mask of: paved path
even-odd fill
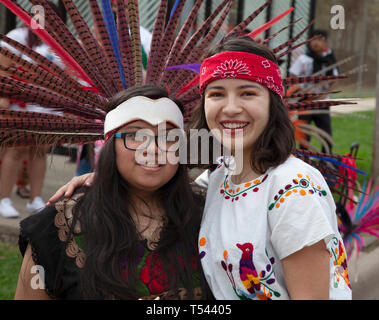
[[[377,240],[370,246],[367,246],[364,251],[359,254],[358,260],[354,260],[354,257],[351,258],[348,264],[349,276],[352,288],[354,300],[379,300],[379,279],[378,275],[379,267],[379,244]]]
[[[69,157],[57,155],[48,155],[46,176],[42,192],[42,197],[45,202],[54,194],[56,190],[63,185],[73,177],[75,172],[76,164],[69,162]],[[28,200],[23,199],[16,195],[15,188],[12,197],[12,200],[14,205],[21,215],[21,217],[17,219],[6,219],[0,216],[0,239],[15,241],[18,233],[19,225],[20,220],[28,216],[28,214],[25,209]]]
[[[379,300],[379,278],[377,274],[379,267],[379,241],[371,237],[366,237],[366,245],[364,250],[361,254],[357,263],[352,259],[349,263],[349,271],[350,279],[353,290],[353,299],[374,299]],[[75,170],[75,164],[70,162],[68,157],[55,155],[48,155],[48,167],[45,182],[43,189],[42,196],[45,201],[61,186],[73,177]],[[27,200],[21,199],[16,194],[12,194],[12,199],[16,208],[21,214],[21,218],[17,219],[5,219],[0,216],[0,240],[4,240],[16,242],[18,237],[19,225],[20,220],[28,215],[25,210]],[[375,99],[356,99],[359,105],[351,106],[349,105],[332,107],[332,111],[340,113],[347,113],[371,110],[375,109],[376,102]]]

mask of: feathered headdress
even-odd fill
[[[0,128],[1,132],[0,145],[5,146],[22,146],[87,142],[102,139],[107,103],[112,96],[126,88],[143,84],[155,84],[165,88],[171,93],[179,97],[185,104],[185,120],[189,120],[193,109],[200,99],[198,72],[202,57],[209,46],[214,42],[232,7],[233,0],[224,0],[205,21],[194,29],[197,15],[204,0],[196,0],[182,27],[179,30],[179,22],[186,0],[177,0],[171,12],[168,12],[168,0],[161,0],[152,34],[151,50],[148,57],[146,75],[143,77],[138,0],[116,0],[116,21],[112,12],[110,0],[102,0],[100,9],[97,0],[88,0],[98,37],[96,38],[73,1],[67,0],[62,1],[80,39],[74,36],[45,0],[29,0],[34,5],[42,5],[45,10],[45,28],[32,29],[64,62],[65,68],[61,69],[45,57],[4,35],[0,35],[0,40],[17,50],[34,61],[30,62],[4,47],[0,47],[0,53],[9,59],[17,66],[1,67],[0,86],[0,96],[37,104],[63,112],[65,116],[32,112],[23,112],[1,109]],[[342,103],[337,101],[317,101],[317,95],[309,93],[286,94],[284,100],[290,112],[296,112],[317,109]],[[339,171],[329,167],[323,162],[316,161],[309,156],[337,159],[337,157],[304,150],[297,155],[324,172],[326,179],[333,179],[340,176]],[[295,45],[298,39],[310,28],[311,24],[296,36],[272,49],[279,60],[298,47],[307,43],[314,38]],[[300,78],[294,77],[283,79],[284,90],[295,84],[325,81],[344,78],[344,76],[313,76]],[[247,27],[272,1],[268,0],[225,36],[244,34]],[[12,0],[0,0],[7,7],[17,15],[31,29],[32,17]],[[254,39],[270,28],[291,12],[291,8],[248,34]],[[272,40],[285,30],[301,20],[283,28],[263,41],[263,45],[268,46]]]
[[[364,183],[359,201],[356,205],[346,205],[343,207],[345,215],[341,215],[339,221],[339,227],[343,235],[345,247],[350,255],[354,247],[356,248],[357,258],[360,251],[362,251],[364,246],[364,239],[362,235],[367,234],[379,238],[379,183],[375,187],[371,178],[368,183],[369,184]]]

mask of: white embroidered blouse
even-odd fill
[[[235,186],[230,179],[230,171],[223,162],[209,177],[207,171],[196,180],[199,185],[208,185],[207,198],[199,238],[199,252],[205,276],[216,299],[289,299],[282,268],[281,260],[305,247],[324,240],[330,253],[330,299],[351,299],[352,295],[347,269],[347,259],[342,239],[338,229],[333,198],[328,186],[319,171],[301,160],[291,156],[287,161],[278,167],[269,169],[264,175],[252,181]],[[314,274],[315,283],[318,277]]]

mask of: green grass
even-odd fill
[[[356,162],[357,168],[367,173],[367,176],[358,173],[358,180],[362,185],[362,182],[369,179],[372,168],[373,146],[374,131],[375,111],[367,111],[361,112],[340,115],[332,115],[332,134],[335,144],[333,147],[333,153],[343,155],[350,152],[350,146],[355,142],[359,142],[360,146],[358,151],[357,158],[363,159]],[[321,144],[311,139],[311,143],[321,151]]]
[[[333,152],[337,154],[345,154],[350,151],[350,147],[353,142],[359,142],[360,146],[358,152],[357,157],[364,160],[357,160],[357,165],[358,169],[367,172],[367,177],[358,173],[358,179],[361,183],[371,175],[372,165],[374,131],[375,111],[354,113],[341,116],[336,116],[332,117],[332,122],[333,138],[335,142],[335,146],[333,148]]]
[[[6,300],[13,299],[14,297],[16,287],[18,278],[18,274],[21,266],[22,258],[17,245],[0,242],[0,300]]]
[[[340,99],[349,98],[353,99],[362,98],[375,98],[376,96],[376,91],[367,89],[361,90],[360,95],[359,97],[357,91],[358,90],[345,90],[342,88],[339,89],[343,91],[342,92],[335,94],[331,95],[331,98],[334,99]]]

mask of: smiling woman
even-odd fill
[[[255,84],[248,80],[238,79],[231,81],[227,79],[221,79],[215,81],[206,88],[205,95],[205,104],[204,108],[207,121],[208,127],[213,129],[217,128],[221,131],[223,136],[227,135],[244,140],[240,144],[247,155],[251,155],[251,150],[254,143],[262,133],[268,123],[269,113],[269,90],[259,84]]]
[[[205,173],[197,181],[208,186],[206,202],[199,238],[201,242],[201,260],[204,272],[213,293],[217,299],[351,299],[351,289],[348,278],[345,249],[338,229],[333,198],[327,184],[319,171],[294,156],[295,146],[294,130],[284,103],[282,82],[276,58],[270,50],[248,37],[230,36],[211,50],[201,66],[200,89],[203,95],[202,101],[195,113],[195,127],[199,129],[218,130],[222,134],[213,136],[224,145],[231,136],[243,149],[242,157],[237,156],[237,147],[231,150],[233,157],[224,156],[215,170]]]
[[[204,92],[200,106],[194,110],[193,118],[193,127],[199,130],[203,128],[210,130],[216,127],[220,128],[221,132],[232,133],[238,133],[239,130],[231,131],[224,127],[220,121],[229,122],[243,120],[250,123],[243,132],[244,158],[245,168],[251,166],[258,176],[263,173],[269,168],[283,163],[289,156],[295,152],[296,146],[293,138],[294,127],[288,116],[288,110],[284,105],[279,94],[281,85],[277,78],[279,69],[275,68],[271,75],[276,84],[263,81],[250,71],[235,75],[226,80],[219,72],[217,77],[213,77],[211,72],[201,80],[200,87]],[[249,53],[242,54],[242,61],[246,60],[246,55],[252,59],[257,56],[262,67],[260,76],[270,77],[269,73],[264,66],[273,66],[276,59],[270,50],[251,41],[249,37],[230,38],[230,39],[211,49],[207,55],[203,68],[209,68],[207,61],[211,57],[216,56],[216,60],[219,64],[220,59],[228,59],[236,54],[241,56],[241,51],[245,50]],[[224,115],[219,111],[217,121],[215,111],[219,107],[219,101],[223,106]],[[246,105],[251,112],[243,112]],[[245,139],[245,134],[251,135],[250,139]],[[211,62],[210,66],[217,66],[216,62]],[[258,63],[251,63],[255,68]],[[234,108],[235,102],[240,104]],[[274,89],[268,91],[268,86]],[[257,121],[254,121],[254,117],[258,117]],[[219,120],[218,126],[214,123]],[[211,127],[209,122],[214,122]],[[206,116],[208,111],[210,116]],[[241,119],[245,117],[250,119]]]
[[[170,163],[167,158],[167,151],[162,151],[155,142],[155,136],[160,137],[168,133],[158,133],[158,126],[153,126],[145,121],[140,120],[128,124],[119,130],[115,136],[115,141],[116,161],[119,173],[128,183],[133,188],[135,192],[144,193],[157,190],[167,183],[175,175],[179,165]],[[154,133],[154,139],[146,139],[146,131]],[[168,128],[175,128],[172,124],[167,124]],[[139,139],[134,138],[137,133],[141,135]],[[118,139],[119,135],[124,136],[124,139]],[[163,162],[158,160],[163,158]]]
[[[15,298],[23,299],[32,297],[70,299],[82,298],[93,299],[153,299],[158,296],[162,299],[197,299],[207,297],[207,288],[200,269],[197,251],[197,238],[204,199],[190,187],[187,169],[182,164],[158,163],[158,157],[167,157],[169,151],[155,143],[162,139],[166,141],[169,131],[183,126],[180,101],[170,98],[165,90],[151,84],[128,89],[117,94],[108,105],[104,133],[106,141],[100,155],[92,187],[87,190],[79,190],[71,197],[55,204],[21,222],[20,247],[24,257]],[[38,292],[30,287],[29,270],[35,264],[42,266],[45,272],[45,289]],[[137,103],[140,108],[124,109],[127,105]],[[143,141],[136,141],[137,132],[144,136]],[[149,162],[141,161],[140,155]],[[160,130],[162,123],[165,130]],[[125,112],[119,112],[121,107]]]

